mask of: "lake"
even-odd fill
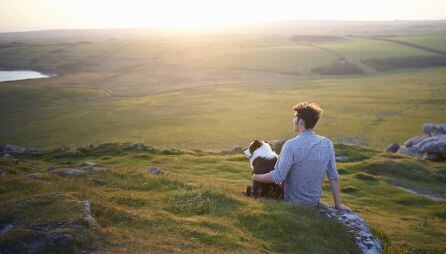
[[[6,71],[4,70],[0,70],[0,82],[9,81],[21,80],[30,79],[47,78],[55,76],[56,75],[49,75],[41,73],[36,71],[26,70],[10,70]]]

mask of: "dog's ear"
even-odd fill
[[[261,141],[264,143],[270,144],[266,141],[264,140]]]
[[[251,154],[253,154],[254,151],[258,148],[262,146],[262,145],[261,141],[257,140],[254,140],[250,147],[249,148]]]

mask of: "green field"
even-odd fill
[[[446,66],[440,63],[412,68],[405,68],[404,61],[417,62],[417,57],[444,57],[445,33],[393,34],[377,29],[370,36],[365,32],[357,36],[342,34],[332,39],[302,41],[290,40],[292,34],[275,33],[182,35],[99,32],[73,32],[64,37],[61,31],[32,34],[0,34],[0,69],[28,69],[57,74],[55,78],[0,82],[0,144],[53,148],[68,145],[71,150],[64,152],[50,150],[42,155],[19,156],[19,160],[0,158],[0,166],[6,174],[0,176],[0,220],[17,218],[24,223],[43,224],[80,217],[79,207],[82,200],[90,199],[93,215],[103,227],[98,230],[89,228],[83,233],[70,231],[77,240],[66,252],[76,252],[89,246],[99,252],[178,252],[357,253],[352,241],[341,225],[316,215],[313,211],[288,204],[264,200],[255,201],[239,195],[249,182],[251,172],[248,162],[239,151],[226,152],[238,144],[245,148],[253,139],[276,140],[294,137],[291,106],[301,101],[318,102],[325,111],[315,131],[335,141],[337,155],[347,155],[352,161],[339,164],[343,201],[365,219],[385,245],[385,253],[443,253],[446,247],[445,203],[403,191],[400,187],[437,195],[446,195],[444,162],[429,162],[381,152],[389,143],[400,143],[421,133],[421,125],[428,122],[446,123]],[[104,170],[92,175],[67,176],[45,173],[50,164],[60,168],[78,167],[83,161],[97,161]],[[311,70],[321,67],[341,67],[351,63],[365,72],[352,75],[320,75]],[[121,142],[142,143],[161,149],[153,153],[143,152]],[[377,68],[366,59],[376,59],[375,64],[385,64],[387,60],[401,60],[401,67]],[[20,227],[9,239],[0,238],[0,243],[19,241],[28,232]],[[148,175],[145,171],[148,166],[158,166],[168,174],[161,176]],[[36,200],[37,204],[25,209],[17,204],[26,199]],[[323,200],[330,203],[329,185],[325,183]],[[174,147],[183,151],[177,154],[162,150]],[[34,179],[26,175],[37,172],[44,173]],[[368,174],[369,180],[362,180],[360,174]]]
[[[254,138],[279,139],[294,135],[291,130],[292,105],[300,101],[316,101],[325,109],[325,114],[318,126],[318,132],[338,142],[360,144],[382,149],[392,142],[401,142],[419,133],[423,122],[446,122],[444,111],[446,106],[445,67],[421,69],[404,69],[388,72],[378,72],[363,64],[359,60],[375,57],[425,56],[434,54],[419,49],[389,42],[370,39],[350,38],[334,42],[326,42],[310,45],[272,36],[193,36],[189,37],[161,37],[73,43],[49,42],[0,47],[0,66],[11,68],[27,68],[58,73],[58,78],[9,82],[0,84],[0,142],[29,146],[57,146],[63,144],[81,144],[114,141],[137,141],[164,147],[223,149],[239,144],[244,146]],[[363,69],[367,74],[344,76],[320,76],[309,73],[312,68],[331,65],[340,56]]]

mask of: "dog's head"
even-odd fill
[[[249,158],[253,155],[255,151],[261,148],[270,148],[267,150],[271,150],[271,149],[268,143],[265,141],[254,140],[244,152],[245,156]]]

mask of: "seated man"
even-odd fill
[[[284,143],[278,160],[274,168],[271,172],[264,174],[253,174],[252,179],[259,182],[270,183],[274,182],[277,184],[284,183],[284,200],[306,206],[317,206],[322,192],[322,186],[326,171],[330,183],[334,199],[335,208],[349,210],[341,204],[339,194],[339,185],[338,180],[339,176],[336,168],[334,148],[332,141],[325,137],[316,134],[313,129],[322,114],[322,110],[316,103],[310,103],[304,102],[296,104],[293,108],[295,112],[294,123],[294,130],[300,134]]]

